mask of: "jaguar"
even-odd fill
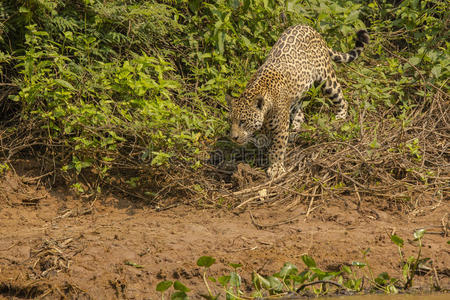
[[[270,135],[270,142],[268,154],[269,161],[268,176],[273,179],[285,173],[284,160],[289,135],[290,131],[298,131],[304,119],[304,115],[301,109],[301,103],[297,101],[314,84],[321,84],[323,93],[330,98],[337,110],[336,119],[346,119],[348,105],[343,96],[341,86],[337,80],[332,61],[339,63],[349,63],[359,57],[363,50],[365,45],[369,43],[369,36],[366,30],[356,32],[355,48],[345,54],[329,48],[320,34],[308,25],[296,25],[288,28],[283,32],[272,48],[264,62],[251,77],[244,90],[239,97],[226,97],[230,108],[231,140],[239,144],[246,144],[256,132],[262,129]]]

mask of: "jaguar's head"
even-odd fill
[[[264,119],[265,109],[265,100],[262,95],[250,96],[244,94],[237,98],[232,98],[228,96],[226,97],[230,111],[231,133],[230,135],[233,142],[240,144],[244,144],[248,142],[251,136],[262,127]]]

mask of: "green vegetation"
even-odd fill
[[[402,278],[390,277],[388,273],[384,272],[375,277],[366,259],[370,249],[363,251],[363,262],[355,261],[348,265],[342,265],[339,271],[325,271],[319,268],[313,258],[305,253],[301,258],[306,267],[303,271],[299,271],[298,267],[291,263],[285,263],[280,271],[270,276],[265,276],[253,271],[251,284],[253,292],[249,295],[243,292],[244,288],[238,270],[243,265],[230,262],[229,266],[233,269],[228,275],[224,275],[217,278],[206,276],[207,270],[216,262],[215,258],[204,256],[198,259],[197,265],[204,268],[203,277],[208,293],[202,297],[210,300],[219,299],[220,293],[216,295],[212,292],[208,282],[221,286],[227,300],[252,299],[270,299],[265,297],[276,295],[290,295],[294,300],[294,296],[320,296],[331,295],[344,291],[348,294],[355,294],[366,291],[375,292],[382,292],[388,294],[395,294],[408,289],[412,286],[413,279],[419,271],[419,267],[425,267],[426,262],[431,259],[421,257],[422,241],[425,232],[424,228],[414,232],[413,242],[417,243],[417,255],[405,259],[401,249],[405,242],[397,235],[391,235],[391,241],[399,247],[400,263],[402,270]],[[174,282],[167,280],[159,283],[155,289],[161,293],[162,300],[165,292],[173,286],[174,291],[171,295],[171,299],[189,299],[188,295],[189,289],[178,281]]]
[[[307,215],[314,209],[313,202],[339,194],[376,197],[387,199],[386,209],[416,208],[425,202],[448,200],[450,171],[448,167],[449,112],[450,38],[448,1],[440,0],[285,0],[221,0],[211,1],[189,0],[2,0],[0,4],[0,176],[14,170],[15,159],[37,160],[41,165],[39,178],[46,179],[48,184],[62,183],[87,196],[101,193],[103,187],[113,188],[160,206],[168,193],[176,193],[179,202],[192,196],[202,205],[232,207],[249,205],[253,199],[296,201],[309,204]],[[307,118],[287,159],[287,167],[305,162],[292,177],[247,189],[242,174],[258,177],[245,168],[236,176],[236,161],[231,168],[211,164],[209,159],[214,150],[220,149],[228,159],[237,147],[222,139],[228,130],[225,94],[238,95],[263,61],[280,34],[289,26],[300,23],[310,25],[320,32],[330,47],[344,52],[352,49],[356,30],[369,30],[371,41],[359,59],[351,64],[336,66],[338,77],[350,106],[348,119],[338,123],[329,111],[329,102],[317,88],[312,88],[303,104]],[[404,258],[402,239],[394,234],[390,239],[398,246],[402,268],[402,278],[393,278],[384,272],[375,278],[367,262],[355,262],[336,271],[325,271],[318,268],[312,257],[305,255],[301,258],[307,269],[301,271],[289,262],[277,273],[270,276],[253,273],[254,297],[292,292],[326,295],[333,288],[355,292],[364,290],[362,277],[370,280],[369,288],[391,293],[410,288],[419,268],[428,260],[421,257],[423,231],[417,231],[414,236],[419,248],[417,256]],[[212,257],[202,257],[197,263],[202,269],[208,299],[216,299],[210,284],[220,284],[227,299],[238,299],[244,295],[238,264],[230,264],[231,273],[217,278],[207,277],[208,268],[216,262]],[[178,281],[164,281],[157,285],[157,292],[173,291],[171,299],[185,299],[190,289]],[[238,160],[259,167],[254,158],[237,156]],[[230,182],[242,190],[231,194]],[[144,267],[126,260],[126,265],[138,268]],[[230,203],[230,197],[240,200]]]
[[[3,165],[11,163],[14,158],[28,156],[38,158],[45,173],[57,178],[63,178],[79,192],[91,194],[100,191],[102,186],[109,185],[141,197],[156,196],[161,187],[203,195],[205,186],[187,179],[202,173],[212,147],[227,131],[227,113],[224,96],[228,92],[237,95],[260,64],[282,31],[290,25],[300,23],[311,25],[323,35],[330,47],[343,51],[349,50],[353,45],[354,32],[365,27],[371,34],[371,43],[361,59],[347,66],[338,66],[338,76],[350,105],[350,117],[338,130],[331,126],[329,114],[318,109],[317,102],[328,107],[328,100],[313,92],[315,101],[304,101],[308,117],[301,137],[305,141],[358,141],[363,131],[371,131],[377,137],[377,116],[391,120],[392,125],[407,128],[419,106],[424,114],[435,98],[448,99],[448,79],[450,72],[449,41],[447,1],[432,0],[378,1],[314,0],[310,1],[242,0],[199,1],[195,0],[152,1],[144,0],[110,1],[88,0],[5,0],[0,3],[0,109],[1,151]],[[423,168],[424,140],[417,137],[394,146],[390,151],[401,153],[417,162],[408,168],[425,182],[438,175]],[[373,151],[382,146],[375,138],[370,145]]]

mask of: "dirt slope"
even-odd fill
[[[203,255],[211,255],[218,261],[211,269],[210,275],[217,276],[229,271],[227,264],[231,262],[243,264],[241,273],[245,282],[249,284],[251,272],[255,270],[263,274],[271,274],[280,269],[284,262],[292,262],[303,268],[300,256],[306,252],[314,257],[321,268],[332,269],[361,258],[361,250],[371,247],[368,260],[376,274],[386,270],[392,275],[399,276],[399,261],[397,249],[390,241],[388,233],[395,232],[406,240],[411,238],[414,229],[425,227],[437,233],[425,235],[423,256],[431,258],[439,276],[441,286],[449,288],[450,246],[446,243],[449,238],[442,235],[442,222],[448,222],[448,201],[421,208],[409,213],[384,209],[372,201],[362,200],[362,206],[358,208],[355,199],[339,199],[321,201],[308,217],[304,216],[309,204],[302,202],[291,208],[262,206],[251,211],[247,210],[238,214],[222,210],[200,210],[185,206],[180,206],[164,211],[158,212],[143,205],[114,196],[92,202],[84,201],[63,190],[49,191],[35,185],[24,185],[9,175],[0,185],[0,297],[29,298],[38,295],[50,298],[69,296],[80,299],[86,298],[103,299],[119,298],[132,299],[158,299],[154,286],[163,279],[179,280],[193,290],[189,293],[196,300],[200,293],[207,293],[196,260]],[[431,273],[423,276],[415,283],[430,286],[432,278]],[[416,248],[407,243],[406,254],[416,253]],[[214,290],[220,292],[219,288],[211,284]]]

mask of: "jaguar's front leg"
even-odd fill
[[[278,119],[279,123],[271,128],[272,134],[272,140],[271,145],[269,149],[269,167],[267,171],[268,176],[273,179],[281,175],[286,172],[284,165],[284,161],[287,143],[288,139],[289,119],[289,115],[290,114],[286,113]]]

